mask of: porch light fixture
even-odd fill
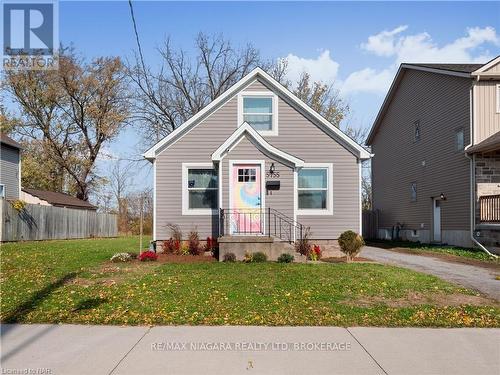
[[[441,193],[440,195],[440,199],[442,200],[446,200],[447,199],[445,195],[443,194],[445,193]]]
[[[275,170],[275,164],[273,163],[272,162],[269,169],[269,173],[272,174],[274,174]]]

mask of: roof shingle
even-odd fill
[[[483,66],[485,64],[447,64],[449,63],[444,64],[422,63],[405,63],[405,65],[415,66],[434,69],[449,71],[464,73],[471,73]]]

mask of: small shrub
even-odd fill
[[[113,262],[117,263],[120,262],[128,262],[132,260],[132,258],[129,253],[117,253],[113,255],[110,260]]]
[[[321,249],[319,245],[314,245],[311,250],[308,256],[309,259],[315,261],[319,260],[321,258],[322,254]]]
[[[258,263],[262,262],[266,262],[267,260],[267,256],[265,253],[261,252],[256,252],[252,254],[252,262]]]
[[[182,232],[177,224],[169,223],[165,225],[169,228],[171,233],[170,241],[167,245],[169,250],[175,254],[179,254],[182,244]]]
[[[137,259],[138,255],[138,253],[134,252],[129,252],[127,253],[131,258],[132,259]]]
[[[156,261],[158,257],[156,253],[152,251],[144,251],[146,252],[142,252],[138,257],[139,261]]]
[[[194,255],[199,255],[201,251],[199,236],[198,232],[197,232],[196,228],[189,233],[188,238],[188,250],[189,254]]]
[[[311,246],[309,238],[310,236],[310,229],[308,226],[304,231],[302,239],[299,239],[299,240],[295,242],[295,250],[299,253],[305,256],[309,256],[309,254],[311,251]]]
[[[162,247],[164,253],[178,254],[180,252],[181,246],[181,242],[172,238],[169,239],[163,242]]]
[[[253,253],[247,252],[246,252],[244,256],[243,262],[247,263],[251,263],[253,260]]]
[[[231,253],[228,253],[224,254],[223,258],[223,262],[234,262],[236,261],[236,257],[235,254],[230,252]]]
[[[217,238],[211,237],[207,237],[205,246],[204,247],[204,251],[210,251],[212,255],[214,258],[218,258],[219,252],[219,247],[218,243]]]
[[[281,263],[292,263],[294,260],[294,256],[290,254],[286,253],[282,253],[277,259],[278,262]]]
[[[342,252],[346,254],[346,258],[347,262],[349,262],[358,255],[361,249],[365,244],[363,238],[358,234],[350,230],[349,230],[342,233],[339,237],[338,242]]]

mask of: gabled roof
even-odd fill
[[[370,131],[366,141],[366,145],[371,145],[375,135],[386,112],[403,76],[405,71],[409,69],[424,71],[440,74],[460,77],[469,79],[473,78],[471,74],[483,65],[481,64],[436,64],[426,63],[418,64],[402,63],[400,66],[392,83],[380,109]]]
[[[452,72],[471,73],[483,66],[483,64],[414,64],[408,63],[410,64],[404,64],[409,66],[420,67],[440,70]]]
[[[494,134],[479,143],[468,148],[466,150],[467,153],[470,154],[478,152],[488,152],[498,150],[500,150],[500,131],[499,131]]]
[[[216,151],[212,155],[212,160],[219,162],[239,141],[242,137],[247,136],[250,138],[260,146],[267,152],[278,159],[287,162],[296,167],[300,167],[304,166],[304,160],[301,159],[276,148],[269,143],[250,125],[245,121],[241,126],[239,126],[225,142],[218,147]]]
[[[498,78],[500,75],[500,73],[496,72],[488,72],[488,70],[495,66],[495,65],[500,64],[500,56],[498,56],[487,63],[483,65],[476,70],[472,72],[472,76],[477,77],[478,81],[482,77],[487,79],[490,78]]]
[[[22,188],[22,191],[34,196],[49,203],[54,206],[92,210],[96,210],[98,208],[86,201],[79,199],[68,194],[57,192],[48,191],[28,188]]]
[[[13,140],[13,139],[2,133],[0,133],[0,142],[2,143],[18,149],[20,149],[23,147],[19,143]]]
[[[339,129],[333,125],[303,102],[281,84],[275,80],[261,68],[256,68],[240,80],[196,114],[178,128],[157,143],[143,154],[145,158],[151,161],[155,159],[157,154],[178,140],[210,114],[222,105],[229,100],[241,90],[257,78],[262,80],[288,100],[294,107],[306,116],[328,135],[341,144],[352,153],[361,159],[369,159],[371,154]]]

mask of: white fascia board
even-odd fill
[[[146,159],[151,160],[155,158],[157,150],[171,143],[182,136],[201,119],[209,113],[220,104],[233,96],[250,82],[260,76],[264,80],[301,109],[313,118],[330,137],[338,141],[342,141],[350,149],[356,153],[358,158],[365,160],[371,158],[371,154],[356,142],[338,128],[334,126],[323,117],[298,98],[292,93],[268,74],[262,68],[256,68],[230,88],[183,124],[159,142],[146,151],[143,155]]]
[[[253,128],[245,121],[241,126],[239,126],[225,142],[218,147],[216,151],[212,155],[212,161],[216,162],[220,162],[233,145],[241,139],[246,133],[263,148],[272,155],[287,161],[296,167],[300,167],[304,165],[304,161],[275,147],[270,144]]]
[[[497,56],[497,57],[493,59],[475,71],[471,73],[471,75],[476,76],[481,74],[482,73],[483,73],[498,63],[500,63],[500,56]]]

